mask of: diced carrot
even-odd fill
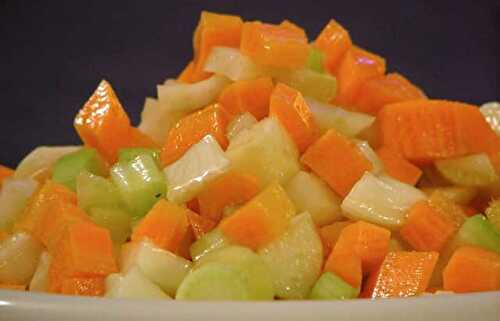
[[[355,288],[360,288],[363,276],[362,271],[362,265],[361,258],[354,253],[344,252],[339,252],[334,249],[330,254],[325,264],[324,269],[325,272],[331,272],[341,277],[344,281],[348,283]]]
[[[325,53],[326,57],[325,58],[324,66],[329,73],[336,74],[340,64],[345,54],[352,46],[352,42],[348,32],[336,21],[332,19],[324,28],[316,39],[314,45]]]
[[[256,79],[236,81],[225,88],[220,95],[218,100],[231,119],[240,114],[246,112],[251,113],[255,118],[259,120],[267,116],[269,112],[269,107],[270,97],[274,87],[274,85],[271,78],[266,77]]]
[[[466,219],[466,216],[462,207],[456,203],[452,201],[441,191],[437,190],[430,195],[429,200],[430,205],[437,209],[445,216],[450,220],[457,229],[463,224]]]
[[[462,209],[465,215],[465,216],[470,217],[480,213],[482,212],[478,210],[471,206],[462,206]]]
[[[292,30],[297,33],[301,33],[304,37],[307,37],[305,30],[298,25],[286,19],[279,24],[280,27],[284,27],[289,29]]]
[[[249,174],[244,174],[237,171],[230,171],[214,179],[198,196],[198,200],[200,208],[200,215],[214,222],[219,222],[222,217],[223,209],[227,206],[242,204],[250,200],[259,192],[260,188],[257,178]]]
[[[286,129],[296,144],[300,152],[303,152],[319,137],[320,133],[319,129],[309,108],[300,92],[281,83],[278,83],[271,95],[269,111],[270,115],[277,118]]]
[[[51,202],[46,211],[42,214],[38,223],[34,230],[33,235],[39,239],[50,251],[58,242],[63,236],[66,230],[70,225],[82,222],[91,222],[90,218],[82,209],[71,203],[58,200],[56,200]]]
[[[443,272],[443,281],[444,289],[458,293],[486,291],[493,291],[500,290],[500,255],[482,248],[470,246],[465,246],[456,250],[450,260]]]
[[[1,284],[0,282],[0,289],[7,290],[21,291],[25,291],[26,289],[26,285],[22,285],[8,284]]]
[[[191,83],[192,81],[194,70],[194,62],[192,61],[190,61],[182,71],[177,78],[178,81],[184,83]]]
[[[327,182],[330,187],[338,194],[343,197],[347,195],[355,183],[361,178],[365,171],[370,171],[372,168],[372,163],[367,159],[353,142],[333,129],[330,129],[306,150],[301,159],[301,161],[320,177]]]
[[[138,129],[132,126],[129,130],[129,138],[128,142],[121,148],[133,148],[137,147],[144,148],[159,148],[158,144],[155,143],[151,137],[143,133]]]
[[[23,216],[14,226],[14,230],[19,231],[19,230],[28,232],[34,234],[41,218],[46,214],[50,215],[50,207],[53,202],[60,201],[76,205],[77,201],[77,197],[76,194],[65,186],[54,182],[48,179],[37,192],[32,197],[28,203]]]
[[[284,190],[277,182],[269,184],[269,186],[229,217],[220,223],[221,231],[233,241],[236,243],[246,246],[255,250],[265,245],[283,233],[286,229],[290,218],[295,214],[295,209],[291,201]]]
[[[341,221],[339,222],[335,222],[331,224],[324,226],[319,229],[319,234],[321,238],[323,244],[324,252],[324,257],[328,257],[335,245],[340,235],[342,230],[347,226],[353,223],[352,221]]]
[[[111,86],[107,81],[103,80],[95,91],[79,112],[74,121],[74,126],[83,142],[87,145],[95,148],[102,154],[110,164],[116,162],[118,150],[124,146],[126,146],[129,139],[130,120],[123,108]]]
[[[397,152],[387,147],[382,147],[377,150],[377,154],[380,160],[382,161],[384,169],[386,173],[394,178],[410,185],[415,185],[418,181],[422,174],[422,170],[416,166],[409,162]]]
[[[1,242],[6,239],[6,238],[10,236],[10,235],[7,231],[3,230],[0,230],[0,242]]]
[[[309,52],[309,46],[304,31],[297,28],[293,28],[288,25],[276,25],[266,24],[259,22],[246,22],[243,26],[240,49],[242,53],[248,56],[258,64],[268,66],[288,68],[299,68],[305,65]]]
[[[382,144],[397,151],[410,161],[425,164],[438,159],[457,157],[472,153],[479,153],[491,151],[498,143],[496,135],[475,106],[454,102],[439,100],[416,100],[387,105],[379,112],[377,119],[379,126],[380,136]]]
[[[148,239],[153,242],[156,246],[175,253],[179,247],[188,230],[188,220],[187,215],[189,209],[176,205],[164,199],[160,199],[146,215],[134,230],[131,237],[132,241],[139,241],[143,239]]]
[[[419,99],[426,99],[427,97],[421,90],[400,74],[396,73],[392,73],[380,76],[369,80],[362,84],[359,90],[358,96],[355,103],[355,109],[360,112],[376,115],[382,107],[388,104]]]
[[[196,239],[200,239],[202,236],[210,231],[216,226],[216,222],[213,221],[205,217],[193,212],[189,212],[187,215],[190,226]]]
[[[174,253],[175,254],[186,259],[191,260],[190,248],[196,239],[194,233],[194,231],[188,226],[187,230],[184,236],[181,240],[177,249]],[[192,213],[195,214],[197,213]]]
[[[419,251],[440,251],[443,247],[450,239],[458,229],[457,227],[451,219],[443,214],[440,210],[434,207],[427,201],[420,201],[412,206],[409,210],[407,220],[400,230],[400,236],[415,249]]]
[[[164,146],[161,152],[161,159],[163,166],[167,166],[181,157],[190,147],[198,142],[206,135],[210,134],[216,139],[224,150],[227,146],[228,142],[225,134],[227,123],[227,117],[221,108],[219,104],[213,104],[201,110],[182,118],[169,132]]]
[[[190,82],[196,82],[208,78],[211,74],[204,71],[205,62],[210,54],[212,48],[216,46],[221,46],[238,48],[240,45],[243,21],[240,17],[232,15],[218,14],[206,11],[202,11],[199,22],[193,37],[193,47],[194,51],[193,70],[189,78]]]
[[[88,278],[78,277],[80,278],[74,277],[76,278],[70,278],[64,279],[62,283],[61,294],[70,295],[95,296],[103,296],[105,292],[105,277],[86,277]]]
[[[117,266],[113,253],[113,244],[108,230],[91,223],[81,222],[69,226],[62,237],[52,251],[53,258],[49,267],[49,291],[60,293],[65,279],[75,277],[104,277],[111,273],[117,272]]]
[[[199,202],[197,198],[194,198],[192,199],[186,203],[186,207],[192,211],[199,214],[200,213],[200,209]]]
[[[435,265],[438,258],[438,252],[413,252],[400,251],[396,252],[389,252],[378,270],[370,275],[362,292],[361,297],[376,298],[407,297],[422,294],[427,288]]]
[[[338,82],[338,91],[334,103],[347,107],[352,107],[354,104],[359,93],[361,86],[367,81],[373,78],[384,75],[386,66],[385,59],[379,56],[355,46],[352,46],[345,54],[341,62],[336,75]]]
[[[10,177],[14,174],[14,170],[5,166],[1,165],[0,166],[0,190],[2,187],[3,183],[6,179]]]

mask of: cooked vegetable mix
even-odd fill
[[[193,36],[193,56],[179,76],[158,85],[158,98],[146,98],[139,127],[133,126],[110,83],[103,80],[75,117],[74,126],[84,146],[39,147],[33,151],[14,170],[0,165],[0,289],[19,290],[116,298],[196,300],[333,300],[406,297],[441,292],[458,293],[500,290],[500,103],[491,102],[480,107],[464,103],[432,99],[406,77],[392,70],[384,58],[356,45],[346,29],[332,19],[312,42],[301,27],[287,20],[279,24],[245,21],[237,16],[203,12]]]

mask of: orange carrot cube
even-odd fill
[[[274,85],[271,78],[267,77],[257,78],[258,79],[236,81],[225,88],[220,95],[218,100],[231,119],[242,113],[247,112],[252,114],[255,118],[259,120],[267,116],[269,112],[269,105],[271,93],[273,91]]]
[[[386,66],[385,59],[379,56],[355,46],[352,46],[345,54],[341,62],[337,72],[338,90],[337,95],[335,99],[335,103],[346,107],[353,107],[361,87],[365,82],[373,78],[384,75]]]
[[[365,171],[370,171],[373,165],[363,154],[353,142],[333,129],[330,129],[306,150],[301,159],[303,163],[324,180],[325,180],[334,191],[341,196],[344,197],[348,194],[354,184],[361,178]]]
[[[216,222],[213,221],[209,219],[194,212],[189,211],[187,215],[188,221],[190,225],[192,231],[196,239],[199,239],[204,235],[212,230],[216,226]]]
[[[352,221],[342,221],[340,222],[335,222],[331,224],[324,226],[320,228],[319,233],[323,244],[324,252],[324,257],[328,257],[335,245],[343,229],[347,226],[353,223]]]
[[[222,217],[223,211],[226,206],[236,205],[244,203],[250,200],[259,192],[260,188],[257,178],[251,175],[241,173],[237,171],[230,171],[214,179],[198,196],[198,201],[200,209],[200,214],[204,217],[214,222],[219,222]]]
[[[62,283],[61,294],[70,295],[95,296],[103,296],[105,292],[105,277],[85,277],[87,278],[79,277],[71,278],[64,279]]]
[[[290,218],[295,214],[295,210],[294,206],[284,190],[278,183],[271,183],[269,186],[229,217],[220,223],[221,231],[234,242],[248,247],[255,250],[267,244],[282,234],[288,226]]]
[[[192,61],[190,61],[182,71],[177,78],[177,81],[184,83],[191,83],[192,81],[193,76],[194,72],[194,62]]]
[[[303,97],[300,92],[281,83],[279,83],[272,93],[270,100],[270,115],[277,118],[286,129],[296,144],[300,152],[304,152],[319,136],[320,132],[312,114]]]
[[[164,167],[174,162],[182,156],[190,147],[198,142],[205,136],[210,134],[216,139],[223,149],[227,148],[228,142],[226,136],[227,117],[221,108],[219,104],[213,104],[201,110],[182,118],[169,132],[164,146],[161,152],[161,160]]]
[[[159,247],[174,253],[177,251],[188,230],[188,219],[187,215],[190,211],[189,209],[176,205],[164,199],[160,199],[146,215],[135,229],[133,232],[131,237],[132,241],[139,241],[144,239],[148,239]]]
[[[362,273],[362,265],[361,258],[357,255],[351,252],[340,252],[335,250],[335,248],[330,254],[325,264],[324,268],[324,272],[331,272],[337,275],[342,278],[345,282],[349,283],[352,287],[356,288],[360,288],[361,286],[363,274]]]
[[[397,252],[389,252],[381,265],[377,271],[371,274],[365,285],[361,296],[371,298],[382,298],[405,297],[413,296],[421,294],[427,289],[431,276],[438,258],[438,252],[413,252],[399,251]]]
[[[304,66],[309,53],[309,47],[307,38],[304,31],[293,28],[288,25],[276,25],[266,24],[259,22],[246,22],[243,26],[240,49],[242,53],[248,56],[258,64],[268,66],[287,68],[299,68]]]
[[[469,246],[465,246],[456,250],[447,265],[443,272],[443,282],[444,290],[451,291],[458,293],[489,291],[496,291],[500,290],[500,256],[496,253],[477,247]]]
[[[422,170],[416,166],[409,162],[397,152],[392,150],[387,147],[382,147],[376,151],[379,158],[382,162],[384,169],[386,173],[394,178],[410,185],[415,185],[418,181],[422,174]]]
[[[14,170],[2,165],[0,165],[0,188],[1,188],[3,183],[6,179],[10,177],[14,174]]]
[[[348,32],[336,21],[332,19],[324,28],[316,39],[314,45],[325,53],[324,68],[332,74],[336,74],[340,64],[345,54],[352,46],[352,42]]]

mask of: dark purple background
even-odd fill
[[[168,77],[175,77],[191,57],[191,37],[201,9],[205,9],[242,15],[244,19],[258,19],[270,22],[279,22],[286,17],[305,28],[312,40],[332,16],[347,28],[356,43],[387,58],[389,71],[398,71],[423,88],[430,97],[445,98],[479,104],[485,101],[500,99],[499,78],[500,1],[357,1],[352,0],[306,1],[295,4],[290,1],[62,1],[0,1],[0,163],[14,167],[32,148],[42,144],[70,144],[79,142],[72,126],[73,117],[102,78],[108,78],[136,125],[145,96],[155,95],[155,85]]]

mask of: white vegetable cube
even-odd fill
[[[333,128],[342,134],[348,137],[354,137],[358,135],[363,131],[369,128],[375,122],[375,117],[362,113],[353,112],[345,110],[339,107],[332,106],[332,105],[320,102],[306,96],[306,101],[321,132],[324,133],[330,129]]]
[[[164,293],[161,289],[146,278],[138,267],[134,267],[125,274],[110,274],[106,279],[106,291],[105,296],[111,298],[141,299],[170,299],[170,297]]]
[[[39,261],[33,276],[29,285],[29,290],[31,291],[44,292],[48,291],[49,279],[48,273],[50,264],[52,260],[51,255],[46,251],[40,255]]]
[[[306,211],[310,213],[312,218],[316,225],[323,226],[339,219],[342,215],[340,206],[341,200],[328,186],[328,185],[315,175],[304,171],[300,171],[291,179],[285,187],[287,193],[295,205],[298,212],[302,212]]]
[[[406,218],[406,212],[413,204],[426,198],[425,194],[413,186],[406,184],[386,176],[378,177],[369,172],[365,172],[362,178],[355,184],[350,192],[343,201],[341,207],[345,215],[355,220],[363,220],[384,226],[390,228],[398,228],[403,224]]]
[[[231,140],[244,130],[247,130],[257,123],[257,119],[250,113],[246,112],[234,118],[228,125],[226,131],[226,135],[229,140]]]
[[[32,177],[38,174],[43,171],[48,169],[61,157],[65,155],[79,150],[82,146],[39,146],[29,153],[18,165],[15,172],[14,177],[17,178],[25,178]]]
[[[37,181],[31,178],[10,178],[5,181],[1,190],[0,191],[0,230],[10,230],[13,224],[23,212],[28,200],[35,191],[38,185]]]
[[[126,273],[134,267],[139,267],[145,277],[158,286],[169,295],[174,296],[177,289],[184,278],[191,269],[192,263],[185,259],[167,251],[159,248],[147,241],[144,241],[136,243],[130,244],[128,248],[122,252],[121,263],[121,268],[122,272]]]
[[[248,57],[242,54],[238,49],[227,47],[213,47],[205,63],[204,70],[208,72],[212,72],[219,75],[223,75],[234,81],[241,80],[255,79],[262,75],[265,72]]]
[[[230,162],[217,142],[211,135],[207,135],[201,140],[195,144],[178,160],[164,169],[168,187],[167,198],[171,202],[179,204],[187,202],[196,196],[203,188],[206,184],[219,175],[223,173],[229,168]]]
[[[0,243],[0,284],[13,284],[24,285],[29,283],[36,269],[43,247],[41,243],[27,233],[15,233]]]
[[[483,115],[490,126],[497,134],[498,135],[500,135],[500,102],[489,102],[484,104],[480,107],[480,111]]]
[[[484,187],[494,183],[499,180],[499,178],[492,163],[488,155],[484,154],[475,154],[462,157],[446,159],[435,162],[435,166],[439,173],[448,181],[459,186],[480,187]]]
[[[251,128],[242,132],[231,140],[228,148],[226,154],[231,163],[233,169],[254,175],[259,179],[263,187],[273,181],[277,181],[283,185],[294,176],[300,169],[300,165],[298,161],[298,152],[294,143],[286,131],[279,123],[279,121],[273,118],[265,118],[256,124]]]
[[[258,253],[267,264],[271,271],[276,296],[283,299],[303,299],[309,296],[311,290],[320,275],[323,263],[323,246],[315,225],[309,213],[306,212],[292,218],[289,228],[282,236],[258,251]]]

